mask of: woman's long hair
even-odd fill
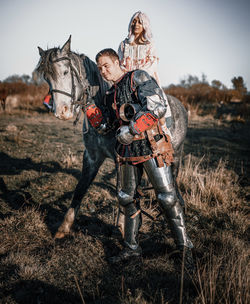
[[[143,34],[143,38],[147,41],[145,42],[151,42],[153,36],[151,30],[150,25],[150,21],[146,14],[140,11],[139,11],[135,13],[134,14],[129,23],[128,30],[128,34],[127,38],[129,43],[132,43],[134,40],[134,35],[132,31],[133,20],[137,17],[138,17],[142,25],[144,30]]]

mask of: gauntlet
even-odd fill
[[[137,134],[138,135],[147,130],[151,129],[153,126],[158,120],[155,116],[150,113],[146,112],[147,113],[142,113],[136,116],[135,121],[131,121],[129,127],[130,132],[135,135]]]
[[[119,142],[120,143],[124,145],[128,145],[132,143],[134,136],[130,131],[128,126],[122,126],[117,130],[116,137]]]
[[[92,126],[92,127],[96,128],[100,127],[101,123],[103,118],[101,110],[94,104],[91,104],[86,107],[86,114],[89,121]]]

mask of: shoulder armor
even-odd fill
[[[134,73],[133,80],[135,84],[135,85],[139,85],[143,83],[152,79],[151,77],[146,71],[142,70],[135,70]]]

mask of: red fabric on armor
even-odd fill
[[[96,106],[96,105],[92,104],[87,107],[86,108],[86,114],[89,121],[91,125],[95,128],[99,127],[101,123],[103,118],[101,110]]]
[[[150,128],[159,120],[152,115],[153,114],[148,113],[144,113],[137,119],[133,125],[133,127],[138,134],[139,132],[139,134],[145,131],[150,129]]]

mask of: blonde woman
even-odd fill
[[[118,54],[120,62],[121,67],[125,72],[131,71],[137,69],[145,70],[150,76],[154,77],[159,86],[160,84],[159,78],[157,70],[158,61],[159,59],[156,54],[156,50],[152,38],[152,33],[150,27],[150,23],[149,19],[145,13],[138,11],[132,17],[129,23],[128,30],[128,34],[127,38],[120,43],[118,50]]]
[[[128,30],[128,34],[127,38],[120,43],[118,50],[118,54],[121,68],[126,72],[132,71],[137,69],[144,70],[152,77],[156,80],[157,84],[161,87],[160,81],[158,73],[158,64],[159,58],[157,57],[156,50],[152,37],[153,37],[150,26],[150,21],[146,14],[138,10],[132,17],[129,23]],[[168,101],[168,99],[163,90],[163,94],[167,104],[167,111],[165,116],[166,120],[166,125],[169,129],[172,123],[171,112]]]

